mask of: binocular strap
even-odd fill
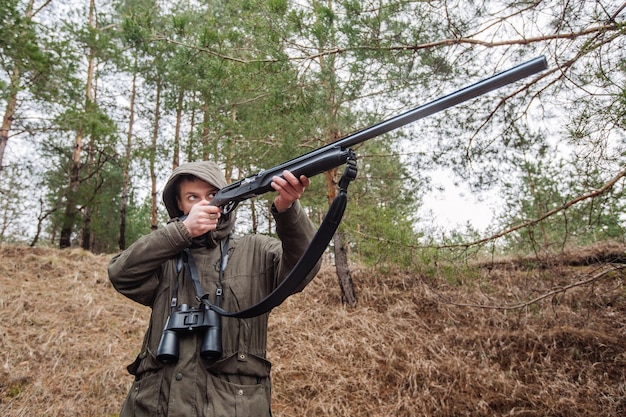
[[[199,272],[197,266],[189,248],[185,248],[179,257],[177,267],[177,273],[184,267],[190,276],[194,285],[197,300],[206,304],[209,295],[204,292],[199,276]],[[219,273],[219,282],[216,291],[215,303],[209,305],[215,305],[219,307],[221,304],[221,298],[223,293],[222,288],[222,282],[225,268],[226,268],[228,260],[229,235],[225,239],[220,242],[220,248],[221,252],[220,256]],[[177,305],[178,277],[174,285],[174,291],[171,304],[171,308],[174,309]]]

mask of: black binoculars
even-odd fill
[[[182,304],[177,310],[172,312],[166,321],[157,351],[156,359],[163,363],[168,364],[177,362],[179,355],[179,342],[178,338],[179,334],[183,334],[198,332],[203,332],[200,355],[206,359],[216,359],[220,357],[222,353],[221,332],[221,318],[216,312],[210,309],[205,305],[201,305],[201,309],[191,308],[186,304]]]

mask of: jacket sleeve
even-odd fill
[[[279,213],[273,209],[271,210],[276,221],[276,227],[277,233],[282,243],[282,255],[278,277],[280,283],[293,268],[307,248],[316,233],[315,227],[297,200],[292,207],[283,213]],[[319,270],[321,265],[321,258],[312,270],[307,276],[300,288],[296,291],[302,291],[307,284],[313,279]]]
[[[191,244],[191,237],[186,227],[180,222],[172,222],[162,228],[140,238],[127,249],[113,257],[109,263],[108,268],[109,279],[118,292],[143,305],[151,306],[162,274],[163,264],[169,259],[177,255],[185,248]]]

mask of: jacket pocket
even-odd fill
[[[207,367],[208,372],[217,375],[247,376],[256,379],[266,378],[270,376],[271,367],[271,363],[265,359],[254,355],[239,352],[225,358],[221,359]]]
[[[157,360],[155,354],[154,355],[149,347],[137,357],[141,359],[138,366],[136,368],[136,372],[134,375],[139,379],[143,378],[146,374],[155,372],[163,368],[164,364]]]
[[[215,417],[227,416],[232,417],[271,417],[269,384],[267,378],[263,378],[261,383],[250,385],[245,385],[232,383],[212,374],[208,374],[207,388],[208,400],[208,416]]]
[[[160,397],[162,377],[162,373],[151,373],[142,376],[139,380],[134,381],[128,396],[123,405],[120,417],[154,417],[159,415],[158,407],[161,402]]]

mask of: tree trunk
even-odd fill
[[[91,213],[91,206],[85,206],[83,213],[83,223],[82,232],[81,247],[86,250],[92,250],[91,241],[91,218],[92,220]]]
[[[126,225],[130,183],[130,166],[132,154],[132,139],[134,127],[134,106],[136,95],[137,58],[136,53],[134,57],[133,73],[131,89],[131,94],[129,107],[129,123],[125,151],[123,173],[122,189],[120,213],[119,235],[118,246],[120,250],[124,250],[126,247]]]
[[[334,238],[334,250],[335,266],[340,288],[343,303],[352,306],[356,305],[356,297],[354,288],[348,265],[347,252],[343,244],[341,229],[339,228],[336,232]],[[327,100],[330,113],[330,124],[328,130],[329,143],[336,141],[340,137],[338,128],[335,124],[335,118],[339,111],[335,85],[331,80],[336,78],[337,71],[334,65],[334,57],[324,54],[320,54],[319,59],[319,64],[323,72],[330,74],[330,78],[325,78],[324,85],[328,95]],[[325,173],[328,201],[330,206],[337,194],[338,186],[336,179],[338,169],[335,168]],[[332,3],[328,1],[327,6],[332,11]],[[330,32],[330,38],[334,37],[334,33]],[[318,6],[318,1],[314,3]],[[334,39],[330,42],[334,43]]]
[[[211,131],[210,130],[210,119],[209,106],[206,101],[202,106],[203,114],[202,131],[201,138],[202,160],[210,160],[210,150],[209,148]]]
[[[256,234],[258,231],[258,217],[255,204],[254,199],[249,199],[250,209],[250,218],[252,226],[252,233]],[[271,233],[271,221],[270,224],[270,228],[269,232]]]
[[[84,204],[82,211],[83,226],[82,224],[82,238],[81,247],[86,250],[93,251],[92,233],[91,226],[93,212],[93,208],[91,204]],[[87,166],[95,168],[94,148],[93,141],[88,145],[87,160]],[[96,179],[97,184],[97,176],[94,172],[93,178]],[[94,193],[97,193],[97,186],[94,190]]]
[[[343,243],[343,233],[338,230],[334,236],[334,243],[335,265],[340,287],[341,289],[342,303],[352,307],[356,306],[357,302],[354,286],[350,271],[348,266],[347,249]]]
[[[172,162],[172,166],[173,170],[177,168],[180,164],[180,133],[182,120],[184,99],[184,92],[181,87],[178,93],[176,108],[175,129],[173,149]]]
[[[185,152],[186,153],[187,161],[192,161],[193,150],[195,145],[195,131],[196,109],[194,106],[191,110],[189,126],[189,139],[187,143],[187,148]],[[195,101],[196,97],[195,91],[192,95],[192,101]]]
[[[70,166],[69,188],[60,236],[59,247],[63,249],[71,246],[71,237],[73,229],[78,213],[76,207],[75,197],[80,185],[81,157],[84,144],[84,131],[80,128],[76,133]],[[89,52],[87,74],[87,78],[85,86],[85,104],[84,109],[86,113],[93,99],[92,88],[95,66],[95,50],[90,47]],[[95,28],[95,0],[90,0],[89,25],[91,28]]]
[[[16,62],[14,64],[10,78],[9,93],[1,127],[0,128],[0,173],[2,170],[5,151],[9,140],[9,133],[11,129],[13,120],[17,107],[17,96],[20,89],[21,74],[20,67]],[[33,19],[33,1],[31,0],[28,4],[25,13],[25,17],[28,22]]]
[[[29,245],[31,247],[35,247],[39,240],[39,238],[43,229],[43,223],[47,217],[54,213],[57,209],[56,207],[50,210],[44,211],[43,206],[44,208],[44,202],[41,197],[39,201],[40,208],[40,212],[37,218],[37,224],[35,236],[34,236]]]
[[[150,160],[151,195],[152,206],[151,207],[151,229],[155,231],[158,227],[158,217],[157,184],[156,167],[157,139],[159,130],[160,116],[160,100],[162,85],[161,81],[157,80],[157,86],[155,104],[155,112],[154,127],[152,137],[152,142]]]
[[[13,73],[10,81],[11,85],[9,90],[11,93],[7,101],[5,112],[3,118],[2,125],[0,128],[0,172],[3,168],[3,158],[8,143],[10,131],[17,106],[17,93],[20,79],[19,70],[16,65],[13,69]]]
[[[71,247],[71,241],[73,226],[75,222],[76,214],[75,206],[74,202],[73,193],[69,192],[62,221],[59,242],[59,248],[63,249]]]

